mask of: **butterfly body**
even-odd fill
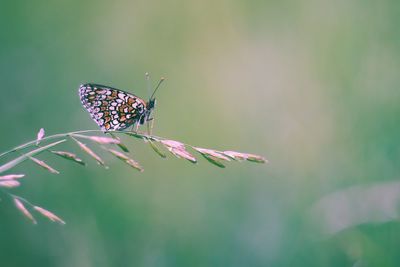
[[[140,98],[130,93],[118,89],[103,85],[91,83],[81,84],[79,88],[79,93],[80,99],[84,107],[90,114],[92,118],[103,131],[109,131],[122,130],[136,124],[143,124],[150,119],[151,112],[155,105],[155,98],[151,99],[147,102]]]

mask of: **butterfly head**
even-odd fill
[[[147,120],[148,121],[152,120],[151,115],[152,112],[155,107],[156,103],[156,100],[154,96],[158,89],[161,84],[165,79],[162,77],[157,85],[149,99],[150,100],[146,103],[146,107],[145,111],[144,116],[142,116],[140,120],[140,124],[144,124]],[[146,73],[147,79],[149,79],[149,77],[148,73]]]
[[[153,98],[149,100],[147,104],[147,109],[150,111],[154,109],[156,104],[156,100],[157,99]]]
[[[140,119],[140,124],[144,124],[147,120],[148,121],[152,120],[151,115],[152,112],[155,107],[156,103],[156,99],[155,98],[151,98],[146,104],[146,108],[144,112],[144,117],[143,115]]]

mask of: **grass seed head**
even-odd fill
[[[0,187],[11,188],[18,187],[20,184],[20,182],[16,180],[0,180]]]
[[[60,223],[61,224],[65,224],[65,221],[64,221],[56,215],[53,213],[43,208],[36,206],[33,207],[33,208],[44,216],[51,220],[51,221]]]
[[[55,174],[59,174],[59,171],[56,170],[47,164],[43,161],[33,157],[29,157],[31,160],[40,166],[44,168],[50,172]]]
[[[75,138],[71,136],[72,139],[78,144],[81,149],[97,161],[97,163],[103,166],[103,167],[108,168],[105,164],[105,162],[95,153],[88,147],[86,145],[79,141]]]
[[[10,174],[8,175],[0,176],[0,180],[6,180],[17,179],[21,178],[25,176],[25,174]]]
[[[14,199],[15,206],[16,206],[18,210],[20,210],[22,214],[32,221],[32,223],[37,224],[36,220],[35,219],[32,215],[26,208],[24,204],[18,198],[14,197],[13,199]]]
[[[63,151],[51,151],[52,153],[57,155],[68,160],[70,160],[77,163],[85,166],[86,165],[83,161],[83,160],[77,157],[78,156],[74,154],[69,152]]]
[[[37,136],[36,145],[39,145],[40,141],[44,138],[45,134],[45,132],[44,128],[41,128],[38,133]]]

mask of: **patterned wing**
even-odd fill
[[[134,95],[111,87],[95,84],[82,84],[79,89],[79,95],[82,103],[92,118],[103,131],[122,130],[138,122],[144,113],[146,106],[146,102]]]

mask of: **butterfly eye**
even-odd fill
[[[156,99],[150,99],[147,105],[147,108],[150,110],[154,108],[156,103]]]

